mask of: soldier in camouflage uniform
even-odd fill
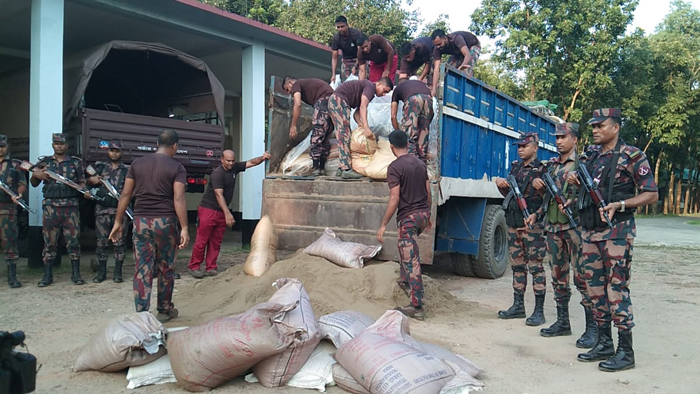
[[[17,224],[17,207],[15,204],[16,199],[26,194],[27,186],[25,174],[21,172],[19,167],[20,161],[7,158],[7,136],[0,134],[0,180],[10,188],[14,192],[19,196],[13,197],[3,191],[0,191],[0,233],[2,240],[2,246],[5,252],[5,258],[8,269],[8,283],[11,288],[18,288],[22,286],[16,275],[16,261],[18,257],[17,240],[18,231]]]
[[[110,243],[109,236],[115,220],[118,202],[108,192],[106,188],[99,180],[104,179],[109,181],[120,194],[125,182],[127,172],[129,167],[122,162],[122,145],[120,141],[111,141],[108,147],[109,162],[97,162],[94,167],[98,175],[89,178],[88,183],[100,187],[98,195],[104,198],[104,201],[97,201],[95,209],[95,227],[97,235],[97,246],[96,251],[99,266],[97,276],[93,279],[93,283],[101,283],[106,279],[108,254],[107,249]],[[114,283],[123,283],[122,268],[125,257],[125,241],[126,231],[121,239],[114,243],[114,250],[115,266],[113,279]]]
[[[40,158],[37,168],[33,170],[30,181],[32,186],[36,187],[43,182],[43,232],[44,248],[43,252],[44,276],[38,284],[39,288],[49,286],[53,281],[52,269],[57,251],[59,235],[63,235],[71,262],[72,271],[71,280],[75,285],[84,285],[80,272],[80,257],[81,251],[79,242],[80,230],[80,222],[79,203],[80,193],[75,189],[51,179],[44,169],[52,171],[84,187],[85,181],[83,164],[80,158],[71,156],[66,153],[68,147],[65,134],[55,132],[52,136],[52,144],[54,155]],[[84,198],[92,198],[87,193]]]
[[[527,271],[532,275],[533,287],[535,295],[535,307],[531,316],[527,318],[526,324],[532,326],[538,326],[545,323],[543,306],[545,301],[546,281],[543,264],[546,248],[544,240],[542,223],[538,222],[529,230],[525,225],[523,215],[506,179],[496,178],[496,183],[500,191],[506,198],[504,205],[508,234],[509,251],[513,273],[514,303],[509,309],[498,312],[498,317],[504,319],[525,318],[524,295],[527,284]],[[533,181],[540,177],[546,166],[537,158],[538,138],[537,133],[527,133],[520,136],[519,140],[514,143],[518,145],[518,154],[522,161],[512,161],[510,175],[514,176],[531,212],[537,211],[542,203],[542,195]]]
[[[584,308],[586,319],[586,330],[576,343],[578,348],[592,348],[597,338],[597,326],[593,320],[591,300],[588,296],[585,280],[585,274],[580,254],[581,238],[578,225],[574,226],[550,193],[546,193],[541,208],[530,216],[528,223],[532,224],[544,218],[547,249],[555,299],[557,306],[557,321],[549,327],[541,330],[540,334],[545,337],[571,335],[571,331],[568,307],[571,295],[569,272],[573,270],[574,284],[581,295],[581,304]],[[579,155],[576,150],[579,134],[579,125],[575,123],[562,123],[557,125],[555,134],[559,157],[550,161],[546,167],[553,181],[569,203],[575,199],[577,188],[566,182],[566,176],[578,167]],[[572,209],[573,217],[577,224],[578,210]],[[539,179],[533,182],[541,183],[538,187],[545,187],[543,181]]]
[[[628,145],[619,138],[621,123],[621,109],[604,108],[595,111],[588,123],[593,126],[593,138],[595,145],[590,146],[581,160],[581,165],[585,165],[601,193],[607,205],[599,209],[582,187],[578,197],[582,230],[583,246],[582,250],[588,290],[599,332],[598,340],[590,351],[578,355],[579,361],[588,362],[603,360],[599,365],[600,370],[613,372],[634,368],[635,362],[631,330],[634,326],[631,300],[629,290],[633,245],[636,230],[634,218],[634,208],[655,203],[658,199],[658,190],[645,154],[638,148]],[[619,341],[617,351],[613,346],[611,322],[618,328]],[[573,174],[569,174],[567,181],[578,186],[581,181]],[[611,220],[611,227],[604,220],[604,211]]]
[[[432,96],[430,94],[430,90],[422,81],[410,80],[402,83],[395,88],[392,95],[391,114],[391,118],[392,124],[395,130],[402,130],[409,136],[409,153],[414,154],[425,163],[427,160],[427,154],[429,142],[429,128],[434,115]],[[398,105],[401,100],[403,103],[403,118],[400,127],[397,119],[398,109]]]

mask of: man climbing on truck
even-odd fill
[[[434,116],[433,103],[429,88],[421,81],[412,80],[399,84],[394,91],[392,96],[391,111],[391,121],[395,130],[403,130],[407,135],[409,139],[408,148],[409,153],[414,154],[425,163],[427,160],[427,153],[429,141],[429,126]],[[399,101],[403,101],[403,120],[400,128],[397,118]]]

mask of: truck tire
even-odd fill
[[[474,269],[474,263],[475,257],[471,255],[459,253],[451,253],[452,266],[455,273],[460,276],[471,277],[477,277],[476,273]]]
[[[504,273],[509,264],[508,248],[507,241],[507,228],[503,209],[498,205],[487,205],[485,211],[480,238],[479,255],[473,264],[476,275],[481,278],[494,279],[501,277]]]

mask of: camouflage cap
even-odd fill
[[[52,136],[52,142],[55,143],[66,143],[66,135],[63,133],[53,133]]]
[[[579,137],[579,124],[577,123],[572,123],[566,122],[568,123],[560,123],[556,125],[556,129],[555,133],[552,134],[554,135],[566,135],[570,133],[575,137]]]
[[[109,143],[109,149],[116,149],[120,150],[122,149],[122,145],[121,141],[115,140],[114,140]]]
[[[617,108],[601,108],[593,111],[593,117],[586,123],[589,125],[593,125],[598,124],[603,122],[607,119],[613,117],[622,118],[621,109]]]
[[[8,146],[7,145],[7,136],[5,135],[0,134],[0,147]]]
[[[520,146],[526,145],[530,143],[536,143],[539,141],[538,134],[535,132],[530,132],[528,133],[524,133],[520,135],[517,141],[512,144]]]

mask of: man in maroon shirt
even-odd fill
[[[411,42],[407,42],[402,45],[400,49],[402,57],[399,75],[399,84],[415,75],[422,65],[423,69],[418,79],[427,85],[432,83],[431,73],[432,69],[432,56],[434,49],[434,43],[430,37],[419,37]]]
[[[172,296],[174,285],[174,273],[173,266],[178,250],[186,247],[189,241],[187,211],[185,199],[186,171],[181,163],[173,159],[178,149],[179,136],[175,131],[165,130],[159,135],[157,151],[136,160],[131,164],[120,198],[114,225],[110,235],[111,242],[117,242],[122,236],[124,215],[133,195],[136,199],[134,207],[133,231],[136,272],[133,283],[136,312],[149,311],[152,284],[155,269],[158,277],[158,321],[165,322],[178,316],[178,310],[173,307]],[[178,221],[181,229],[178,236]]]
[[[474,34],[464,31],[458,31],[447,35],[442,29],[437,29],[432,32],[431,37],[435,46],[433,54],[434,69],[433,77],[432,92],[435,96],[435,91],[439,77],[441,60],[442,55],[449,55],[448,64],[459,69],[464,71],[468,76],[472,76],[474,67],[479,58],[481,51],[480,43],[478,39]]]
[[[351,110],[360,107],[355,113],[354,118],[358,125],[363,128],[366,138],[374,138],[367,119],[367,106],[374,96],[382,97],[393,89],[393,82],[388,78],[382,78],[376,84],[366,80],[349,81],[341,84],[329,98],[329,110],[335,129],[338,142],[340,166],[336,173],[336,177],[341,176],[345,179],[358,179],[363,177],[352,169],[350,155],[350,142],[352,134],[350,123]]]
[[[431,218],[431,194],[426,165],[413,155],[408,154],[408,136],[400,130],[394,130],[389,137],[392,151],[397,158],[388,166],[387,183],[390,189],[390,200],[380,226],[377,232],[377,240],[383,244],[383,237],[387,225],[398,208],[398,212],[396,217],[398,230],[398,249],[400,257],[400,272],[401,276],[398,282],[402,289],[407,292],[411,302],[409,306],[395,308],[408,316],[420,320],[425,319],[425,313],[422,307],[423,303],[423,289],[418,241],[419,235],[432,227]]]
[[[376,82],[382,78],[387,77],[393,81],[395,76],[398,64],[398,55],[392,44],[385,38],[381,35],[375,34],[369,37],[361,35],[356,42],[358,48],[357,55],[359,70],[359,80],[367,79],[366,62],[369,61],[369,81]]]
[[[303,79],[298,80],[292,77],[288,76],[283,79],[283,89],[293,96],[294,104],[289,135],[290,139],[294,140],[297,136],[297,124],[301,111],[302,105],[302,101],[314,107],[311,134],[311,144],[310,153],[313,163],[313,176],[319,176],[323,173],[327,159],[330,153],[330,137],[333,130],[333,124],[328,109],[328,99],[334,92],[330,85],[324,81],[315,78]]]
[[[228,207],[233,197],[237,174],[262,163],[270,158],[270,154],[266,151],[262,156],[243,162],[236,162],[234,152],[230,150],[225,150],[222,155],[220,166],[213,170],[208,188],[205,192],[198,208],[198,220],[197,233],[190,261],[188,265],[190,273],[194,278],[201,278],[205,276],[214,276],[218,274],[216,262],[219,254],[222,240],[227,227],[233,227],[235,221]],[[205,258],[206,249],[206,272],[201,272],[201,265]]]
[[[337,68],[339,50],[342,54],[341,71],[340,75],[342,83],[351,75],[356,74],[357,58],[357,54],[356,39],[363,34],[358,30],[348,26],[348,22],[346,17],[341,15],[336,18],[335,23],[337,31],[332,40],[331,46],[332,52],[332,58],[331,67],[332,75],[330,81],[332,84],[334,82]]]
[[[430,90],[422,81],[410,80],[400,84],[395,88],[392,96],[391,111],[391,118],[392,124],[395,130],[403,130],[407,135],[409,139],[408,148],[408,152],[415,155],[425,163],[427,160],[427,153],[429,142],[429,127],[434,116],[433,101],[430,94]],[[403,101],[403,117],[401,126],[400,128],[397,118],[399,101]]]

